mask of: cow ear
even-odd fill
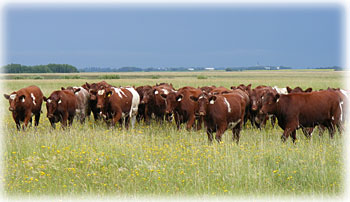
[[[214,104],[217,98],[215,95],[213,97],[212,95],[209,99],[209,103],[211,104]]]
[[[190,95],[190,99],[196,102],[198,101],[199,97],[191,96]]]
[[[21,102],[25,102],[25,98],[26,96],[25,95],[21,95],[20,97],[19,95],[19,99]]]
[[[4,94],[4,97],[8,100],[10,97],[10,95]]]
[[[76,93],[80,91],[82,89],[78,88],[75,88],[74,91],[74,93]]]
[[[278,92],[275,96],[275,100],[277,101],[280,97],[280,94]]]
[[[230,89],[234,90],[236,87],[235,86],[231,86]]]
[[[290,93],[292,90],[288,85],[286,88],[288,93]]]
[[[179,102],[183,99],[183,95],[181,94],[177,96],[176,95],[176,100]]]
[[[65,88],[63,87],[61,87],[61,90],[65,90]]]
[[[304,91],[307,92],[312,92],[312,88],[310,88],[312,87],[308,88]]]
[[[86,87],[89,88],[90,88],[90,84],[86,82]]]
[[[165,99],[167,98],[167,94],[161,94],[161,96],[164,100]]]
[[[43,96],[43,99],[45,102],[49,99],[47,97]]]
[[[108,97],[110,97],[112,95],[112,91],[107,91],[109,92],[106,92],[105,96]]]

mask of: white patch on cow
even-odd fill
[[[33,93],[31,93],[31,97],[33,101],[33,104],[36,105],[35,99],[35,95],[34,97]]]
[[[181,97],[176,101],[180,102],[182,99],[182,97]]]
[[[58,103],[59,104],[63,101],[59,100]]]
[[[347,99],[348,96],[347,91],[346,91],[342,89],[340,89],[340,91]]]
[[[98,95],[103,95],[105,91],[104,88],[103,90],[99,90],[98,93]]]
[[[11,99],[15,99],[16,98],[16,94],[11,94],[9,98]]]
[[[132,93],[132,101],[130,110],[129,115],[132,121],[132,128],[134,128],[135,120],[136,122],[136,116],[138,111],[138,107],[140,103],[140,97],[136,90],[135,89],[131,87],[127,87],[126,89]]]
[[[279,97],[276,101],[276,103],[279,102]]]
[[[212,100],[211,99],[210,104],[214,104],[215,102],[216,101]]]
[[[47,99],[47,103],[51,103],[53,101],[51,99]]]
[[[23,99],[20,101],[25,102],[25,98],[21,98]]]
[[[331,119],[334,120],[334,116],[332,116]]]
[[[127,97],[124,92],[123,92],[121,88],[113,88],[113,90],[117,93],[120,98],[123,98],[123,94],[125,98],[126,97]]]
[[[164,89],[162,89],[165,95],[167,95],[169,93],[168,90]]]
[[[278,92],[276,93],[283,94],[288,94],[287,88],[279,88],[276,86],[275,86],[272,88]]]
[[[159,93],[157,90],[153,93],[156,95]]]
[[[227,97],[224,97],[224,101],[227,106],[228,110],[228,113],[232,112],[231,111],[230,105],[226,98]]]
[[[344,120],[343,119],[343,102],[342,100],[339,104],[340,110],[341,110],[340,117],[340,121]]]
[[[204,95],[202,95],[197,99],[201,99],[204,98]]]
[[[228,124],[228,128],[231,129],[235,127],[241,120],[240,118],[239,120],[238,120],[235,122],[231,122]]]

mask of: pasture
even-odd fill
[[[277,125],[273,129],[269,123],[263,130],[254,129],[249,125],[242,130],[239,145],[231,141],[232,131],[225,131],[222,143],[209,144],[205,129],[188,132],[183,124],[181,130],[177,131],[175,123],[165,123],[161,125],[153,121],[149,126],[138,122],[135,128],[128,130],[108,127],[102,122],[95,122],[92,117],[83,125],[75,120],[72,127],[66,130],[59,128],[52,130],[46,115],[45,103],[38,128],[31,127],[24,132],[17,131],[8,108],[8,102],[2,97],[3,152],[2,160],[3,170],[1,178],[6,196],[79,196],[84,197],[88,195],[101,196],[250,196],[307,196],[328,197],[341,196],[344,192],[344,182],[343,137],[336,132],[334,139],[330,139],[326,131],[321,138],[316,130],[310,141],[303,136],[301,131],[297,131],[298,142],[294,145],[289,137],[286,143],[282,143],[280,137],[283,131]],[[262,84],[283,87],[287,85],[291,87],[299,86],[303,88],[311,87],[315,90],[329,87],[343,87],[343,72],[325,71],[298,71],[257,71],[235,72],[187,72],[171,73],[167,72],[137,73],[118,73],[120,79],[104,80],[115,86],[136,86],[166,82],[171,83],[177,88],[188,85],[194,87],[207,85],[228,86],[252,83],[253,87]],[[1,93],[8,93],[30,85],[36,85],[41,88],[45,96],[62,86],[81,85],[86,81],[90,83],[103,80],[93,74],[81,73],[78,79],[56,79],[55,75],[41,75],[43,79],[3,79],[3,87]],[[199,79],[198,75],[205,75],[204,79]]]

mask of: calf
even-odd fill
[[[81,123],[84,123],[87,115],[90,110],[89,101],[90,96],[88,91],[82,87],[78,87],[74,86],[76,87],[67,87],[66,89],[62,87],[61,90],[68,90],[72,91],[75,95],[77,99],[77,102],[76,115],[79,119]]]
[[[125,126],[127,130],[129,127],[130,117],[132,120],[132,127],[134,127],[135,122],[139,104],[140,103],[140,99],[139,95],[135,89],[131,87],[123,87],[119,88],[113,87],[109,87],[104,89],[99,90],[97,94],[97,108],[99,108],[103,117],[107,120],[111,118],[113,127],[118,122],[122,123],[122,120],[125,119]]]
[[[32,117],[34,114],[35,118],[35,127],[39,124],[41,109],[43,99],[43,95],[39,87],[35,86],[28,86],[30,87],[23,88],[19,90],[16,92],[12,92],[10,95],[4,94],[4,97],[9,100],[9,104],[10,104],[9,110],[12,112],[12,116],[16,124],[17,129],[20,130],[21,126],[21,122],[24,122],[23,130],[28,126],[28,122],[32,123]]]
[[[317,125],[325,126],[328,130],[331,138],[333,137],[335,126],[337,125],[340,118],[342,107],[340,104],[341,101],[335,92],[327,91],[318,91],[320,92],[302,93],[295,93],[284,95],[269,93],[263,97],[263,105],[261,111],[263,113],[274,114],[278,120],[278,124],[284,131],[282,138],[283,142],[291,135],[293,142],[296,140],[296,130],[300,127],[314,127]]]
[[[233,142],[235,139],[238,145],[239,139],[240,131],[242,127],[244,116],[246,102],[242,96],[236,93],[227,93],[229,94],[215,95],[211,95],[203,94],[198,98],[199,106],[199,112],[200,116],[203,116],[207,129],[207,133],[209,141],[212,142],[213,138],[213,132],[216,132],[216,136],[215,139],[220,143],[222,135],[228,128],[232,128],[233,137],[232,135]]]
[[[61,122],[62,128],[66,128],[67,126],[67,120],[70,127],[72,124],[76,113],[77,105],[77,99],[73,92],[69,90],[59,90],[51,93],[51,94],[47,99],[44,95],[44,101],[46,102],[47,112],[47,116],[50,122],[52,127],[55,128],[55,123],[60,122]]]

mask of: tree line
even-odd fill
[[[9,64],[7,65],[2,67],[2,72],[5,73],[77,73],[79,72],[77,68],[71,65],[67,64],[55,64],[39,65],[29,66],[18,64]]]

